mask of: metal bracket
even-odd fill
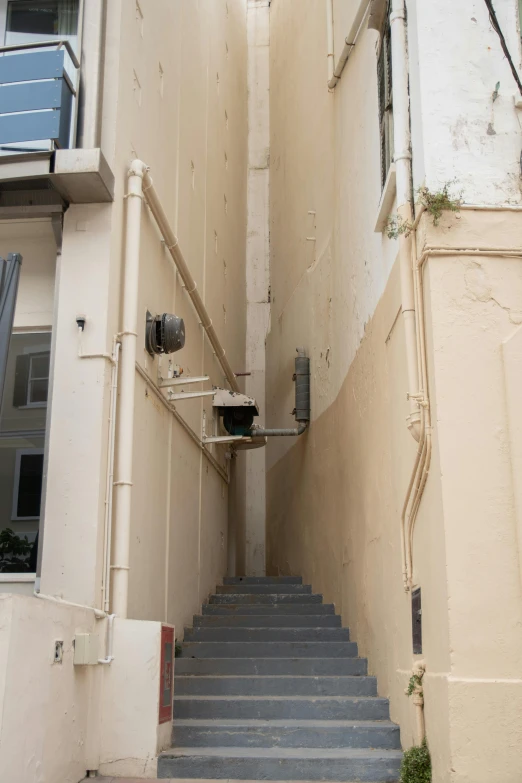
[[[160,388],[164,388],[174,386],[182,386],[186,384],[190,384],[194,383],[205,382],[209,380],[209,376],[201,376],[199,377],[176,377],[164,379],[160,378],[158,384]]]

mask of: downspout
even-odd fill
[[[116,507],[114,526],[114,562],[110,567],[114,571],[113,584],[113,612],[121,618],[127,618],[128,600],[130,534],[131,514],[135,380],[135,370],[137,339],[137,321],[140,241],[141,231],[141,212],[143,196],[143,180],[148,168],[141,160],[134,160],[128,174],[128,182],[124,270],[123,321],[121,335],[121,360],[119,417],[117,428],[117,439],[118,443],[116,477],[114,484]]]
[[[329,70],[328,88],[333,91],[340,79],[345,66],[351,54],[363,27],[364,22],[372,3],[367,0],[360,0],[351,28],[345,40],[344,46],[338,61],[334,68],[335,59],[334,54],[333,8],[333,0],[327,0],[327,24],[328,52]],[[329,71],[332,70],[331,76]]]
[[[397,211],[403,222],[411,224],[413,195],[412,188],[410,117],[408,61],[404,0],[392,0],[390,19],[392,52],[392,74],[393,120],[395,153]],[[419,407],[416,396],[419,386],[419,379],[415,309],[415,299],[412,261],[414,249],[413,231],[399,236],[399,254],[402,308],[405,332],[410,412],[408,419],[408,427],[413,437],[419,442],[420,436],[420,418]]]
[[[296,350],[298,354],[295,360],[295,372],[294,376],[295,386],[295,405],[294,414],[299,426],[295,428],[277,429],[266,429],[254,425],[251,429],[251,433],[252,437],[275,437],[286,436],[290,437],[299,436],[305,432],[309,425],[310,419],[310,360],[307,356],[303,347]]]

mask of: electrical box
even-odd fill
[[[99,636],[96,634],[80,634],[76,634],[74,641],[74,665],[94,665],[98,664],[99,656]]]

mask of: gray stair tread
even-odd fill
[[[285,695],[281,696],[273,695],[262,696],[254,695],[186,695],[183,694],[176,697],[176,701],[230,701],[234,702],[249,701],[260,701],[281,702],[298,701],[334,703],[339,702],[358,702],[365,701],[375,704],[388,701],[386,698],[373,696],[348,696],[294,695]]]
[[[227,719],[223,718],[205,719],[180,719],[174,718],[174,727],[219,727],[232,728],[265,727],[310,728],[314,727],[321,728],[396,728],[397,724],[385,719],[377,721],[373,720],[329,720],[311,719],[307,720],[291,719]]]
[[[302,584],[302,577],[292,576],[260,576],[256,577],[248,576],[237,576],[235,577],[224,577],[223,584],[227,585],[238,584]]]
[[[218,747],[207,748],[203,747],[170,748],[159,755],[166,757],[203,756],[232,758],[286,758],[311,759],[315,758],[366,759],[402,759],[402,751],[398,750],[365,749],[353,748],[288,748],[284,747],[262,748],[227,747],[222,748]]]

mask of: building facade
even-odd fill
[[[0,360],[4,361],[0,437],[0,776],[14,783],[76,783],[88,774],[155,778],[158,753],[171,744],[173,646],[223,575],[300,575],[340,611],[389,704],[405,750],[427,735],[435,783],[519,783],[522,767],[522,423],[517,404],[522,372],[521,42],[519,0],[439,0],[67,0],[0,0],[0,257],[6,260],[0,312]],[[263,440],[223,431],[222,410],[213,405],[216,387],[256,398],[260,425],[293,428],[293,361],[298,345],[310,357],[312,416],[305,434]],[[184,319],[184,346],[176,353],[151,352],[151,340],[163,339],[164,313]],[[413,699],[403,694],[415,673]]]

